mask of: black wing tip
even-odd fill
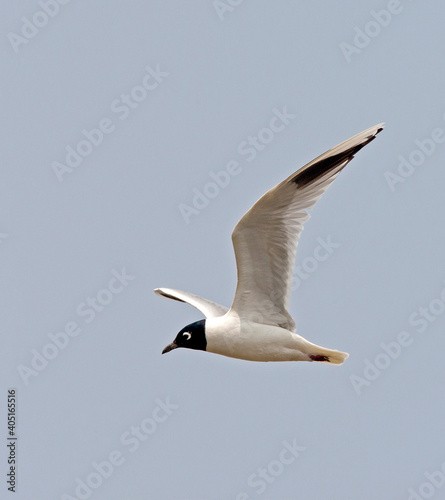
[[[371,135],[360,143],[355,145],[348,149],[336,155],[332,155],[317,162],[300,172],[297,172],[295,176],[291,181],[295,183],[300,187],[303,187],[309,184],[325,173],[336,168],[343,163],[345,167],[354,157],[357,152],[376,138],[377,134],[383,130],[385,124],[381,123],[375,131],[371,132]]]
[[[330,156],[322,160],[321,160],[300,172],[296,174],[292,181],[300,187],[303,187],[311,183],[324,174],[334,169],[343,163],[344,163],[344,167],[364,145],[368,144],[368,142],[352,147],[352,148],[336,155]]]

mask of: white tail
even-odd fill
[[[349,356],[349,354],[341,351],[333,350],[326,348],[307,342],[307,354],[311,361],[323,362],[337,365],[341,365]]]

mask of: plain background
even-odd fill
[[[410,498],[410,488],[440,499],[445,487],[424,485],[445,460],[444,340],[445,237],[444,233],[445,145],[438,142],[429,156],[415,153],[419,143],[445,127],[444,2],[389,1],[399,14],[384,15],[388,1],[297,2],[245,1],[220,2],[220,16],[212,1],[71,1],[15,51],[7,34],[20,35],[24,22],[43,9],[39,2],[19,0],[0,4],[1,104],[0,254],[1,258],[1,498],[44,500],[75,496],[78,480],[99,481],[92,463],[104,461],[116,450],[125,460],[87,496],[96,500],[267,498],[271,499],[390,500]],[[187,290],[230,306],[237,278],[230,234],[237,221],[263,193],[328,148],[383,120],[387,128],[351,162],[313,210],[298,247],[297,266],[313,267],[293,293],[290,311],[297,320],[298,332],[313,342],[351,353],[341,368],[315,363],[251,363],[183,349],[161,357],[161,351],[184,325],[203,317],[196,309],[155,296],[153,288],[163,286]],[[74,147],[106,117],[115,127],[74,170],[58,180],[52,162],[65,163],[66,147]],[[7,492],[6,408],[7,388],[17,389],[17,494]],[[186,223],[179,206],[193,206],[193,199],[230,160],[238,161],[241,172]],[[23,380],[18,368],[27,366],[71,320],[82,330],[41,370]],[[238,147],[268,125],[276,107],[295,116],[249,163]],[[134,278],[88,323],[77,311],[88,298],[100,295],[105,303],[112,272],[123,270]],[[165,421],[152,425],[134,453],[120,438],[154,413],[159,399],[177,405]],[[133,92],[142,99],[124,120],[112,108],[113,101]],[[169,74],[143,98],[138,89],[149,67]],[[393,359],[380,354],[404,330],[412,341]],[[326,261],[312,261],[319,238],[329,238],[338,245]],[[304,449],[293,463],[279,465],[285,441]],[[262,468],[269,471],[264,493],[256,483]],[[400,162],[411,157],[417,165],[398,174]],[[430,319],[415,326],[424,306]],[[391,190],[387,172],[400,176]],[[355,391],[354,376],[367,382]],[[346,55],[356,38],[361,47]],[[358,33],[365,29],[374,36],[368,40]],[[382,369],[364,369],[375,361]]]

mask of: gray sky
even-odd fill
[[[443,498],[441,467],[445,470],[444,404],[445,296],[444,231],[445,92],[443,2],[410,0],[321,2],[209,1],[18,1],[0,4],[1,110],[2,176],[0,180],[1,333],[2,467],[1,498],[123,500],[231,499],[378,500]],[[184,325],[203,317],[191,307],[155,296],[152,289],[163,286],[187,290],[230,306],[237,278],[230,234],[237,221],[263,193],[327,149],[382,120],[387,126],[375,141],[360,152],[316,206],[300,240],[291,308],[299,333],[314,343],[351,353],[341,368],[313,363],[253,363],[182,349],[161,357],[161,351]],[[16,494],[8,492],[7,390],[16,390]],[[320,260],[320,244],[329,248]]]

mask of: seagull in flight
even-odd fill
[[[306,211],[314,206],[341,171],[360,149],[372,141],[383,128],[382,123],[360,133],[331,149],[301,168],[262,196],[241,219],[234,228],[232,236],[237,268],[237,285],[234,299],[230,309],[191,293],[167,288],[158,288],[154,290],[158,295],[190,304],[199,310],[207,318],[187,325],[177,335],[174,341],[164,348],[163,354],[181,347],[210,352],[234,358],[253,361],[314,361],[340,365],[348,357],[347,353],[315,345],[296,333],[296,324],[288,310],[290,298],[294,265],[298,243],[304,224],[310,217]]]

